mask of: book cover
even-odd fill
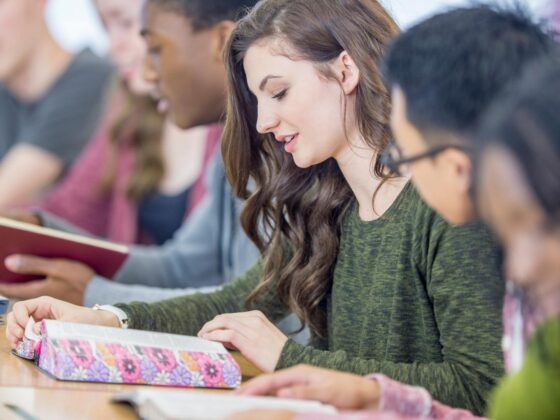
[[[238,364],[222,344],[194,337],[127,329],[123,329],[45,320],[42,324],[41,337],[32,334],[32,323],[29,324],[24,338],[17,347],[15,353],[21,357],[34,360],[38,367],[58,380],[125,384],[137,384],[179,387],[226,388],[237,388],[241,382],[241,371]]]
[[[41,278],[41,276],[33,275],[24,275],[13,273],[6,268],[3,261],[9,256],[15,254],[25,254],[48,258],[61,258],[79,261],[89,266],[98,274],[107,278],[112,278],[126,259],[128,255],[128,247],[101,240],[79,235],[72,234],[0,217],[0,261],[0,281],[5,283],[20,282]]]

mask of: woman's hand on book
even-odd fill
[[[274,371],[284,345],[288,339],[274,324],[270,322],[262,312],[258,311],[226,314],[216,316],[213,320],[205,324],[197,335],[202,338],[223,343],[227,347],[239,350],[249,361],[264,372],[270,372]]]
[[[332,405],[341,410],[354,410],[377,409],[380,396],[380,387],[377,381],[352,374],[305,365],[299,365],[271,374],[259,376],[243,385],[235,393],[242,395],[271,395],[283,398],[315,400]]]
[[[80,306],[75,305],[50,297],[39,297],[39,298],[18,302],[14,304],[12,312],[8,314],[7,319],[6,336],[13,349],[23,337],[25,328],[31,315],[37,323],[34,326],[35,333],[39,333],[40,329],[40,322],[46,319],[50,319],[70,322],[90,324],[112,327],[120,327],[120,323],[118,317],[112,313],[107,311],[98,311]]]
[[[26,255],[13,255],[5,259],[5,266],[12,272],[23,274],[32,274],[44,276],[43,279],[24,283],[8,284],[0,284],[0,294],[13,298],[22,299],[31,299],[40,296],[49,296],[79,305],[83,304],[85,289],[95,274],[93,270],[86,265],[76,261],[61,259],[52,259]]]

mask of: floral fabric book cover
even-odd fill
[[[222,344],[192,337],[127,329],[113,328],[48,320],[43,321],[40,336],[33,335],[31,319],[24,338],[18,345],[15,352],[18,356],[34,360],[37,366],[59,380],[129,384],[143,384],[182,387],[235,388],[239,386],[241,381],[240,367]]]

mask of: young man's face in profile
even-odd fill
[[[419,159],[399,169],[409,174],[422,197],[426,203],[452,224],[465,224],[474,218],[473,204],[469,193],[471,178],[471,160],[465,152],[455,148],[448,148],[433,156]],[[427,144],[422,134],[410,121],[407,114],[407,104],[405,94],[398,86],[392,89],[392,98],[391,125],[394,139],[404,158],[411,157],[425,153],[435,146]],[[457,141],[449,135],[450,139],[438,138],[438,144],[452,143]]]
[[[156,83],[160,95],[171,117],[179,127],[186,128],[218,121],[225,107],[226,96],[225,71],[221,56],[221,51],[216,51],[215,32],[214,28],[195,31],[189,19],[170,8],[163,8],[148,0],[144,7],[142,19],[142,32],[148,47],[145,70],[145,75],[147,79]]]

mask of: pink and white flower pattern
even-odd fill
[[[241,372],[238,365],[230,354],[210,354],[199,352],[188,352],[144,346],[134,346],[115,343],[96,342],[85,340],[57,340],[46,337],[42,341],[39,356],[36,362],[41,369],[62,380],[115,383],[148,384],[182,387],[235,388],[241,384]],[[21,354],[30,353],[29,346],[21,345]]]

